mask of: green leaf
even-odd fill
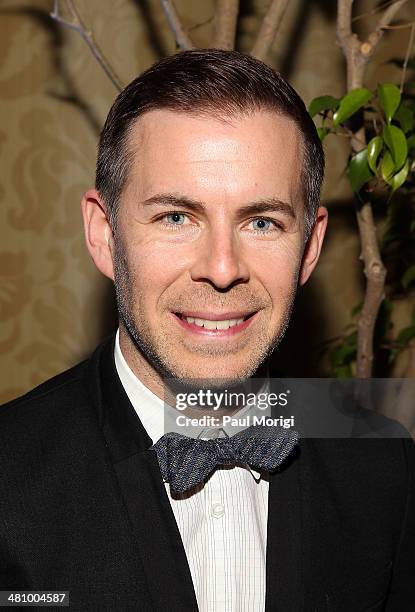
[[[342,379],[349,379],[353,377],[352,369],[350,364],[346,364],[348,365],[334,367],[334,372],[336,377]]]
[[[357,331],[355,330],[347,335],[343,337],[340,344],[333,348],[330,355],[331,364],[334,369],[341,368],[345,366],[355,360],[357,352]]]
[[[409,341],[413,339],[415,336],[415,326],[410,326],[401,330],[398,335],[396,339],[396,342],[402,346],[400,347],[403,347],[407,345]]]
[[[399,240],[401,237],[401,233],[399,232],[393,231],[389,228],[383,235],[381,244],[383,248],[392,242]]]
[[[407,290],[410,285],[415,281],[415,264],[408,268],[402,277],[401,282],[401,283],[405,290]]]
[[[352,116],[356,112],[372,97],[372,93],[366,88],[359,88],[350,91],[342,98],[338,109],[333,116],[333,124],[335,127],[342,123]]]
[[[347,344],[347,340],[345,339],[342,344],[334,349],[332,353],[331,359],[333,367],[337,368],[345,365],[352,362],[356,358],[357,348],[355,345],[351,345]]]
[[[375,175],[377,171],[376,167],[379,155],[383,145],[383,140],[381,136],[377,136],[372,138],[368,145],[368,165]]]
[[[363,302],[362,301],[359,303],[352,309],[351,314],[352,317],[356,316],[361,311],[363,306]]]
[[[380,167],[382,178],[388,183],[393,175],[395,170],[395,166],[391,154],[387,150],[382,159]]]
[[[395,171],[399,171],[405,163],[406,159],[407,159],[408,149],[407,141],[404,133],[401,129],[393,125],[385,125],[383,132],[383,138],[388,148],[391,153],[395,168]]]
[[[377,338],[384,339],[392,324],[391,321],[391,317],[393,310],[393,302],[386,297],[383,301],[379,310],[378,317],[376,324],[376,334]]]
[[[309,114],[313,117],[319,113],[323,111],[336,109],[339,105],[340,100],[328,95],[324,95],[326,96],[321,96],[313,99],[310,103],[308,110]]]
[[[399,352],[400,351],[395,348],[391,349],[388,360],[388,364],[390,365],[394,363],[397,355],[398,355]]]
[[[394,175],[393,176],[390,180],[389,184],[391,185],[392,189],[392,193],[393,193],[403,185],[407,178],[409,170],[409,163],[407,159],[404,165],[399,172]]]
[[[330,129],[325,127],[318,127],[317,130],[318,135],[321,142],[323,142],[324,139],[330,131]]]
[[[398,120],[401,126],[402,130],[406,133],[411,131],[413,127],[414,123],[414,113],[413,109],[403,104],[401,104],[394,116],[395,119]]]
[[[385,112],[386,118],[389,124],[400,104],[401,100],[401,94],[399,89],[396,85],[387,83],[378,86],[378,95],[382,106]]]
[[[415,134],[413,134],[407,139],[407,143],[408,149],[414,149],[415,147]]]
[[[354,358],[356,354],[356,347],[351,345],[343,344],[338,350],[336,356],[336,361],[337,365],[342,365],[346,363]]]
[[[393,363],[398,355],[408,344],[415,336],[415,326],[414,315],[412,318],[412,325],[405,328],[400,331],[395,340],[396,346],[391,350],[389,358],[389,363]]]
[[[368,165],[368,151],[366,147],[350,159],[347,172],[352,190],[357,193],[373,176]]]

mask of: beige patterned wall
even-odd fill
[[[76,32],[64,30],[47,16],[53,0],[3,0],[0,6],[0,212],[1,219],[0,267],[0,401],[14,397],[84,358],[115,325],[112,286],[94,269],[84,246],[79,204],[83,191],[93,184],[97,135],[116,93]],[[316,365],[317,344],[326,338],[339,334],[348,320],[349,311],[359,300],[360,275],[356,262],[358,251],[349,190],[343,176],[346,148],[339,143],[328,143],[329,164],[324,198],[330,209],[330,229],[319,269],[303,293],[295,327],[284,346],[284,357],[317,373],[324,373],[324,359]],[[335,41],[334,2],[292,0],[269,59],[274,66],[284,72],[307,102],[314,96],[326,93],[341,95],[344,89],[342,57]],[[77,0],[77,5],[86,23],[91,25],[97,40],[125,84],[159,57],[173,52],[175,47],[157,0]],[[203,24],[192,31],[196,44],[208,47],[213,3],[176,0],[176,6],[186,26]],[[267,1],[242,2],[243,11],[239,49],[248,51]],[[387,44],[382,44],[371,74],[371,86],[380,78],[397,78],[393,68],[381,66],[388,52]],[[399,30],[388,37],[396,55],[404,55],[408,38]],[[404,18],[415,20],[410,2]],[[409,315],[403,310],[401,320]]]

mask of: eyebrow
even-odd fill
[[[262,199],[241,206],[237,211],[238,216],[242,217],[248,214],[261,214],[269,212],[278,212],[290,217],[295,220],[296,216],[294,209],[290,204],[274,197]],[[206,212],[206,206],[203,202],[192,199],[185,196],[181,196],[171,193],[160,193],[150,197],[142,202],[143,206],[159,205],[180,207],[196,213],[202,214]]]

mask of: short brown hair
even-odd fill
[[[119,94],[111,108],[100,136],[96,174],[96,187],[108,209],[111,223],[115,229],[119,199],[127,180],[132,159],[127,147],[127,140],[136,120],[145,113],[157,109],[167,109],[190,114],[216,114],[223,116],[248,113],[257,110],[272,110],[293,119],[303,137],[303,151],[302,178],[305,207],[305,217],[306,239],[310,234],[320,200],[320,191],[324,173],[324,152],[314,124],[301,98],[281,75],[261,61],[241,52],[216,49],[197,49],[180,52],[157,62],[135,79]]]

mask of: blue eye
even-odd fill
[[[259,225],[253,229],[255,229],[259,231],[266,231],[270,229],[271,221],[267,219],[263,218],[257,218],[259,219],[255,219],[251,222],[256,223]]]
[[[167,221],[173,225],[181,225],[184,223],[184,219],[185,215],[181,213],[175,212],[174,213],[170,213],[166,215],[166,219],[170,219],[171,220]]]

